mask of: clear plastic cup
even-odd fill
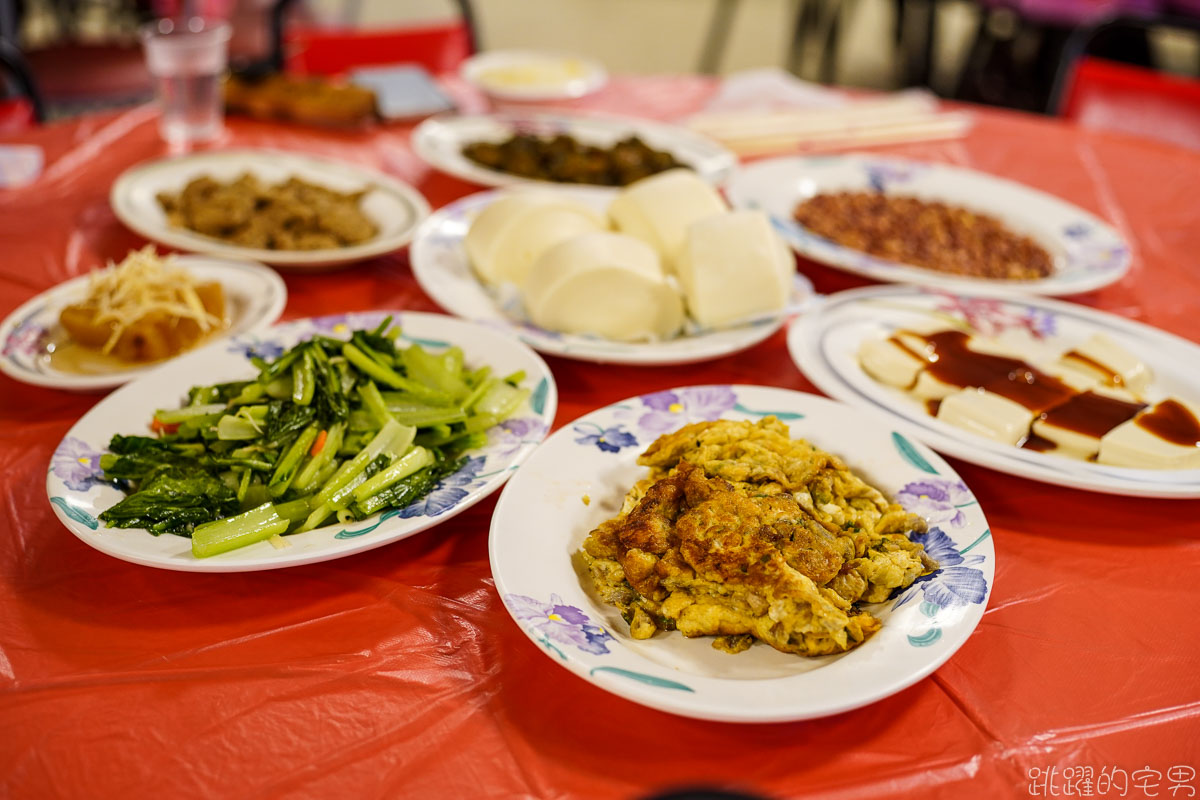
[[[141,34],[146,54],[148,70],[156,80],[158,98],[161,106],[160,133],[170,144],[181,144],[211,140],[221,135],[223,128],[222,79],[227,66],[231,30],[228,23],[194,17],[185,19],[162,19],[143,27]]]

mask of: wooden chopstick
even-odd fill
[[[764,135],[722,140],[738,156],[751,156],[782,152],[815,151],[926,140],[940,140],[964,136],[970,125],[970,115],[962,113],[931,114],[881,121],[877,124],[861,122],[836,128]]]

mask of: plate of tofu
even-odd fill
[[[539,352],[593,362],[650,365],[689,363],[722,357],[756,345],[781,329],[788,315],[800,312],[814,297],[811,283],[796,272],[793,257],[761,211],[730,211],[718,192],[688,170],[676,170],[644,179],[619,192],[605,187],[526,188],[485,191],[465,197],[437,211],[418,228],[411,250],[412,271],[424,291],[450,313],[510,331]]]
[[[794,362],[819,388],[837,399],[890,414],[904,432],[943,452],[986,467],[1053,484],[1121,495],[1172,498],[1200,498],[1200,375],[1188,367],[1200,362],[1200,346],[1163,331],[1091,308],[1047,299],[959,293],[911,286],[882,286],[836,293],[790,327],[788,345]]]

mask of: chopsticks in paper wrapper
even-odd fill
[[[809,152],[906,142],[958,138],[964,136],[970,125],[970,115],[964,112],[938,112],[936,99],[921,91],[872,100],[864,100],[833,107],[817,108],[703,112],[688,119],[689,127],[719,141],[742,157],[792,152]]]

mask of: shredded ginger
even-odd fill
[[[184,270],[174,265],[174,256],[159,257],[152,244],[130,253],[118,265],[110,261],[107,267],[92,273],[87,296],[82,303],[95,309],[96,324],[114,323],[111,334],[102,349],[102,353],[109,353],[128,327],[149,313],[160,311],[176,319],[192,319],[204,333],[221,324],[221,320],[206,310],[195,289],[196,281]]]

